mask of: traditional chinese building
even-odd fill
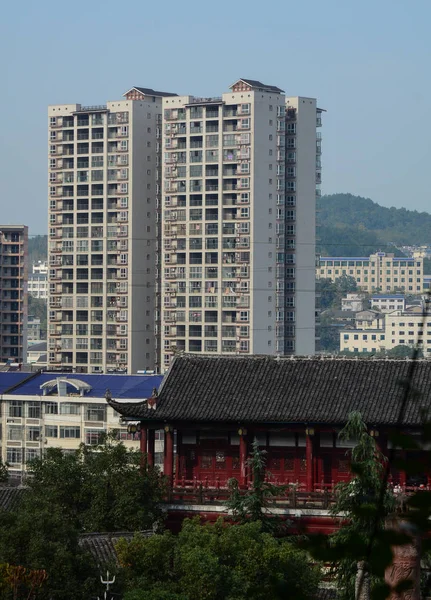
[[[175,359],[157,394],[141,403],[109,402],[128,421],[141,423],[141,449],[146,452],[149,464],[154,464],[154,448],[155,430],[165,431],[164,472],[171,480],[173,504],[189,503],[221,497],[229,479],[235,476],[244,490],[250,483],[248,460],[254,438],[267,453],[267,468],[272,482],[291,485],[287,488],[296,494],[294,508],[298,508],[298,498],[302,498],[301,508],[314,507],[327,510],[331,491],[335,484],[350,477],[348,448],[355,443],[338,440],[338,433],[352,411],[359,410],[383,453],[388,453],[390,448],[389,435],[396,425],[406,390],[404,383],[412,363],[406,360],[393,360],[313,358],[280,358],[257,356],[213,357],[185,355]],[[412,385],[422,395],[410,394],[401,421],[403,431],[420,436],[422,408],[431,406],[431,362],[423,360],[415,363]],[[431,475],[424,464],[423,473],[408,480],[403,472],[392,470],[391,482],[402,486],[431,484]],[[424,458],[425,453],[417,450],[415,458]]]

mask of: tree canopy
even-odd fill
[[[127,590],[124,600],[274,600],[285,598],[300,600],[315,598],[319,577],[319,569],[311,564],[306,554],[287,541],[278,539],[262,530],[262,524],[258,521],[241,525],[228,525],[221,520],[214,525],[200,525],[199,519],[185,521],[178,537],[168,532],[148,538],[137,535],[130,543],[122,539],[117,545],[117,553],[126,572]]]
[[[140,451],[129,449],[109,437],[96,447],[81,446],[79,450],[66,453],[56,448],[48,449],[43,457],[31,462],[27,493],[16,509],[9,513],[0,510],[0,562],[30,570],[46,570],[47,578],[38,592],[38,598],[60,600],[87,600],[91,591],[98,590],[98,573],[90,557],[84,553],[79,544],[79,534],[94,532],[140,531],[150,528],[162,517],[159,503],[165,492],[164,479],[152,468],[142,468]]]
[[[327,256],[365,256],[377,251],[393,252],[397,255],[403,255],[394,245],[403,245],[428,244],[431,224],[431,217],[429,213],[410,210],[403,208],[389,208],[381,206],[370,199],[343,193],[324,196],[318,202],[320,228],[319,232],[321,253]]]

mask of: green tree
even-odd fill
[[[229,480],[230,497],[226,503],[226,506],[231,513],[234,521],[241,524],[249,522],[258,521],[262,523],[262,526],[265,531],[274,531],[281,526],[280,520],[272,514],[270,508],[274,498],[285,490],[285,486],[277,486],[272,484],[266,480],[266,451],[260,449],[256,437],[252,444],[252,450],[251,455],[247,462],[247,465],[251,473],[251,488],[244,491],[240,490],[238,481],[234,478]]]
[[[143,600],[149,598],[164,600],[259,600],[288,598],[302,600],[314,598],[320,576],[319,569],[311,565],[307,556],[287,541],[278,539],[262,530],[262,524],[258,521],[241,525],[230,525],[220,520],[214,525],[200,525],[199,519],[185,521],[178,537],[168,533],[147,538],[136,536],[130,543],[122,539],[117,545],[117,553],[127,573],[127,592],[124,600]]]
[[[160,501],[164,494],[166,484],[154,468],[142,468],[140,451],[127,450],[124,444],[115,441],[113,436],[108,436],[97,446],[90,448],[83,446],[75,452],[65,454],[59,448],[48,449],[43,457],[32,461],[29,467],[28,491],[16,509],[10,513],[0,512],[0,561],[29,569],[46,569],[48,578],[39,597],[52,600],[87,599],[91,591],[97,590],[97,575],[90,557],[83,552],[79,545],[79,534],[87,532],[129,530],[136,531],[147,529],[156,521],[161,519]]]
[[[340,348],[340,333],[344,325],[337,322],[327,314],[322,314],[320,320],[320,345],[321,349],[327,352],[339,352]]]
[[[429,243],[429,232],[431,225],[431,217],[429,213],[410,210],[403,208],[389,208],[383,207],[369,199],[345,193],[323,196],[317,204],[319,211],[320,238],[321,254],[328,256],[366,256],[377,251],[392,252],[399,256],[404,256],[397,246]]]
[[[384,468],[387,458],[378,450],[375,438],[370,435],[360,413],[355,411],[349,415],[347,425],[339,432],[339,440],[354,441],[355,445],[350,453],[351,465],[353,477],[349,482],[342,482],[336,485],[336,500],[330,511],[335,518],[342,514],[344,523],[330,538],[331,545],[342,552],[334,566],[340,598],[344,600],[350,600],[355,597],[354,587],[358,561],[366,561],[370,541],[377,531],[383,531],[386,517],[395,509],[395,500],[393,494],[387,489],[384,494],[382,510],[377,513],[377,508],[380,502],[380,497]],[[354,547],[354,555],[351,554]]]
[[[40,319],[41,323],[41,335],[42,339],[46,339],[47,327],[47,304],[45,300],[34,297],[30,295],[28,297],[28,311],[29,315],[33,316]]]
[[[76,452],[65,454],[58,448],[48,449],[43,457],[32,461],[30,470],[31,478],[29,484],[33,503],[38,504],[46,498],[50,505],[54,504],[61,507],[67,519],[76,523],[80,531],[139,531],[150,527],[163,516],[158,504],[163,498],[166,491],[165,480],[161,478],[157,469],[148,467],[143,471],[141,467],[141,454],[139,450],[128,450],[123,443],[116,442],[115,434],[101,438],[99,445],[90,447],[82,445]]]
[[[30,269],[33,264],[39,261],[43,262],[47,260],[48,252],[48,235],[37,235],[29,238],[28,246],[29,260]]]
[[[412,358],[414,350],[411,346],[403,345],[399,345],[395,347],[386,351],[386,355],[391,358]],[[422,358],[423,354],[422,350],[418,349],[416,358]]]

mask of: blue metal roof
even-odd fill
[[[42,395],[41,385],[57,378],[83,381],[90,385],[92,389],[87,393],[83,397],[91,397],[104,398],[106,390],[109,388],[113,399],[140,399],[150,397],[154,387],[159,388],[163,378],[163,375],[128,375],[114,374],[110,375],[106,374],[83,374],[79,373],[73,374],[69,373],[65,374],[53,372],[42,373],[29,381],[24,383],[11,392],[14,395],[27,395],[31,396]],[[30,374],[26,373],[0,373],[0,390],[4,379],[3,390],[19,382],[19,378],[13,379],[10,377],[20,375],[22,380]],[[76,389],[71,387],[71,392],[76,393]],[[7,377],[11,378],[9,384],[7,384]]]
[[[22,381],[31,375],[30,373],[26,372],[9,372],[0,372],[0,394],[2,394],[9,388],[20,383]]]
[[[399,294],[388,295],[384,294],[374,294],[376,295],[372,295],[372,299],[376,298],[377,299],[403,299],[405,295]]]

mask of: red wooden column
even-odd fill
[[[164,474],[169,480],[170,485],[172,486],[173,470],[173,431],[171,426],[166,426],[165,429],[164,457]]]
[[[155,452],[155,430],[153,429],[149,429],[148,432],[148,444],[147,461],[149,466],[153,467],[155,458],[154,456]]]
[[[182,459],[181,461],[182,453],[182,433],[177,430],[176,448],[175,467],[175,485],[179,484],[181,480],[181,469]]]
[[[147,463],[147,428],[143,425],[145,424],[141,423],[140,440],[141,461],[141,465],[144,469]]]
[[[241,487],[246,487],[247,483],[247,442],[245,437],[248,431],[244,428],[240,428],[238,431],[239,437],[239,448],[240,470],[240,483],[239,481]]]
[[[312,492],[314,488],[314,429],[308,426],[306,429],[306,492]]]

